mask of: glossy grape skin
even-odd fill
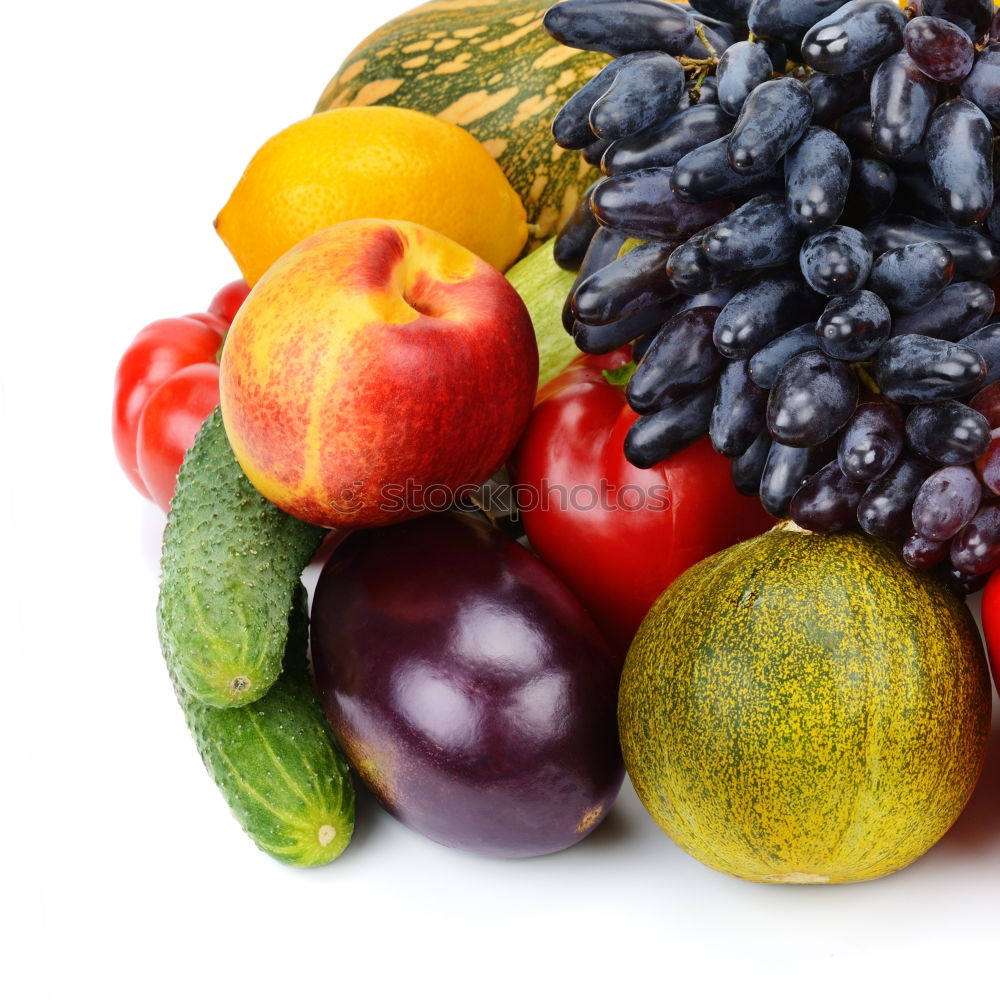
[[[583,160],[592,166],[599,168],[602,162],[607,150],[612,144],[611,140],[605,139],[597,139],[580,151]]]
[[[671,182],[674,191],[678,198],[687,202],[702,202],[747,192],[759,193],[763,190],[783,188],[783,171],[779,168],[770,168],[759,173],[747,174],[738,173],[728,164],[728,134],[701,146],[684,155],[674,167]]]
[[[676,55],[684,53],[695,39],[694,20],[690,12],[676,5],[655,0],[564,0],[548,9],[543,18],[543,27],[553,38],[567,46],[619,56],[627,53],[652,49]]]
[[[931,241],[939,243],[951,253],[955,266],[954,279],[971,279],[981,281],[988,281],[1000,272],[1000,245],[973,229],[956,229],[939,226],[906,216],[890,216],[884,220],[880,220],[863,230],[877,255],[895,248],[918,242]]]
[[[824,125],[834,121],[850,110],[868,102],[870,87],[862,72],[834,75],[813,72],[804,82],[812,100],[813,108],[813,124]]]
[[[970,407],[985,416],[992,429],[1000,428],[1000,383],[995,382],[975,394],[968,403]]]
[[[792,498],[813,473],[824,464],[825,455],[822,448],[796,448],[772,441],[760,480],[758,495],[764,509],[774,517],[784,517],[788,514]]]
[[[734,117],[738,115],[747,97],[756,86],[770,79],[773,69],[771,61],[765,49],[755,42],[743,41],[734,44],[722,55],[717,70],[719,107],[728,114]]]
[[[940,82],[956,82],[968,75],[974,63],[975,51],[971,39],[963,30],[945,20],[927,16],[919,16],[909,21],[904,31],[904,44],[906,51],[923,74]]]
[[[622,319],[605,324],[598,325],[586,324],[576,320],[572,325],[571,331],[576,346],[582,351],[593,354],[602,354],[623,347],[631,341],[648,333],[653,333],[668,319],[674,303],[672,301],[665,303],[658,303],[629,314]]]
[[[935,575],[955,594],[962,599],[966,598],[985,588],[991,574],[971,575],[963,573],[955,568],[950,561],[944,561],[935,569]]]
[[[727,457],[735,457],[744,453],[765,426],[765,416],[767,393],[755,384],[749,377],[748,364],[745,360],[731,362],[725,366],[719,379],[709,427],[709,436],[716,451]]]
[[[731,459],[730,464],[730,475],[734,486],[741,495],[750,496],[758,494],[761,480],[772,442],[769,432],[765,428],[744,453]]]
[[[747,21],[750,30],[759,36],[797,43],[808,29],[841,6],[843,0],[753,0],[748,10]]]
[[[594,185],[591,185],[585,192],[573,212],[557,233],[553,247],[553,257],[559,268],[577,272],[582,265],[588,247],[599,226],[591,210],[590,198]]]
[[[632,61],[617,73],[608,89],[593,103],[589,115],[589,122],[592,132],[602,139],[613,142],[635,133],[674,113],[685,87],[685,72],[675,58],[665,53],[654,53],[649,57]]]
[[[962,346],[974,350],[982,356],[987,365],[987,375],[981,386],[986,387],[1000,380],[1000,323],[992,323],[962,338],[958,343]]]
[[[838,442],[838,462],[842,472],[850,478],[862,483],[870,483],[886,475],[902,454],[905,442],[903,411],[890,401],[880,396],[860,403],[843,429]]]
[[[859,227],[867,226],[874,219],[885,214],[891,207],[897,188],[896,172],[887,164],[878,159],[862,158],[853,158],[852,163],[850,184],[844,212],[840,222]]]
[[[721,199],[709,202],[690,203],[677,198],[671,185],[674,168],[660,167],[640,170],[604,179],[595,186],[591,201],[595,217],[602,226],[641,239],[680,241],[727,215],[732,207],[731,202]]]
[[[859,394],[857,378],[849,365],[818,350],[810,350],[794,356],[783,366],[769,392],[767,408],[767,425],[775,441],[794,447],[813,447],[826,441],[842,428],[855,410]]]
[[[973,350],[938,339],[910,334],[890,338],[876,355],[873,373],[882,392],[896,403],[914,405],[962,398],[976,391],[985,379],[986,366],[982,357]]]
[[[992,0],[922,0],[922,12],[926,15],[943,19],[956,25],[963,30],[971,40],[976,41],[986,33],[990,28],[994,13]]]
[[[799,265],[806,282],[818,293],[828,296],[842,295],[860,290],[867,281],[874,260],[869,242],[860,231],[846,226],[835,226],[825,231],[809,237],[802,245],[799,256]]]
[[[976,460],[975,465],[976,472],[984,487],[994,496],[1000,495],[1000,433],[994,429],[991,433],[990,443],[986,451]]]
[[[847,146],[833,131],[813,125],[791,148],[785,157],[786,205],[788,215],[799,229],[807,233],[821,231],[833,225],[843,212],[850,184],[852,159]]]
[[[995,297],[991,287],[981,282],[962,282],[949,285],[929,304],[918,311],[895,317],[893,324],[893,335],[918,334],[956,342],[981,328],[993,313],[995,304]]]
[[[990,443],[990,427],[987,418],[977,411],[958,401],[949,400],[933,404],[916,406],[908,415],[905,427],[907,443],[913,452],[942,465],[955,465],[972,463],[986,451]]]
[[[889,338],[891,330],[891,313],[881,298],[871,290],[863,289],[830,299],[816,326],[817,335],[822,350],[831,357],[845,361],[859,361],[872,357]]]
[[[684,55],[690,58],[699,60],[714,59],[720,56],[737,40],[736,35],[730,26],[699,14],[694,14],[694,20],[703,26],[702,30],[709,44],[714,51],[714,55],[708,50],[699,37],[695,37],[694,41],[685,49]]]
[[[883,253],[875,259],[869,279],[869,286],[895,313],[906,313],[917,311],[932,302],[951,281],[954,273],[954,261],[949,251],[939,243],[927,241],[908,245]]]
[[[667,167],[675,165],[684,155],[705,144],[729,134],[735,121],[715,104],[698,104],[672,115],[664,121],[611,144],[605,153],[601,163],[602,172],[611,176],[650,167]]]
[[[897,192],[892,209],[894,213],[906,213],[917,217],[925,222],[951,228],[952,224],[945,215],[929,169],[924,165],[902,165],[897,167]]]
[[[718,264],[708,257],[701,242],[701,233],[696,235],[678,247],[669,257],[666,268],[667,276],[679,290],[691,293],[697,293],[710,290],[726,283],[732,278],[734,273],[731,269]]]
[[[937,98],[938,84],[923,74],[907,53],[898,52],[884,60],[875,72],[871,86],[872,142],[877,152],[888,157],[901,157],[921,143]]]
[[[819,342],[816,332],[816,323],[809,322],[780,335],[749,357],[749,373],[752,380],[763,389],[771,389],[782,367],[793,357],[806,351],[819,349]]]
[[[877,64],[885,57],[899,50],[902,46],[905,15],[895,3],[873,0],[851,0],[812,26],[805,34],[801,47],[803,60],[814,69],[828,74],[844,74],[858,71]]]
[[[721,371],[726,362],[714,347],[712,331],[720,309],[707,307],[686,310],[674,316],[662,326],[629,381],[626,390],[626,398],[633,410],[641,414],[650,413],[684,397],[711,380]]]
[[[991,21],[987,39],[990,45],[1000,42],[1000,10],[996,10]]]
[[[727,22],[745,22],[752,0],[695,0],[689,5],[692,9],[701,14]]]
[[[855,525],[857,508],[866,489],[866,485],[850,479],[843,474],[836,462],[830,462],[813,475],[800,487],[791,500],[789,511],[790,516],[800,527],[819,533],[834,533]]]
[[[571,306],[574,317],[582,323],[600,325],[620,319],[649,306],[668,301],[677,295],[677,291],[666,275],[665,266],[675,244],[648,242],[639,245],[612,261],[580,283],[572,297]]]
[[[914,529],[925,539],[940,543],[950,539],[969,523],[979,508],[982,497],[982,488],[973,471],[964,465],[949,465],[935,471],[922,484],[913,502],[911,518]]]
[[[570,97],[558,111],[552,121],[551,130],[555,143],[564,149],[586,149],[598,139],[590,125],[590,112],[594,104],[611,86],[619,72],[633,62],[649,59],[658,54],[651,52],[635,52],[614,60],[605,66]]]
[[[953,537],[949,554],[952,564],[956,570],[971,577],[980,576],[991,572],[1000,567],[1000,507],[993,505],[982,507],[967,525]]]
[[[715,325],[714,338],[717,347],[724,356],[731,359],[746,359],[780,334],[814,318],[820,311],[822,299],[797,278],[761,278],[737,292],[724,308]]]
[[[910,531],[912,503],[922,483],[934,470],[934,464],[923,458],[904,453],[888,473],[869,485],[858,507],[857,518],[860,526],[866,533],[883,538],[896,538]]]
[[[930,540],[915,532],[907,538],[902,547],[902,556],[907,565],[914,569],[929,569],[940,563],[948,554],[950,546],[948,541],[938,542]]]
[[[626,434],[624,448],[626,459],[638,468],[649,468],[674,454],[704,435],[708,430],[715,397],[715,386],[710,384],[697,390],[692,394],[654,413],[639,417]]]
[[[791,146],[803,135],[811,120],[812,104],[808,90],[795,78],[784,77],[765,82],[754,88],[744,102],[736,123],[727,140],[727,158],[732,169],[742,174],[757,174],[776,165]]]
[[[702,236],[702,246],[709,259],[717,265],[732,271],[748,270],[772,266],[793,260],[798,253],[801,236],[790,225],[783,198],[777,195],[762,195],[749,201],[707,229]]]
[[[703,79],[698,89],[698,100],[696,106],[710,105],[717,105],[718,101],[718,87],[717,78],[713,73]]]
[[[1000,48],[990,47],[977,56],[972,70],[962,83],[960,89],[961,96],[975,104],[993,121],[1000,119]]]
[[[993,201],[993,129],[986,115],[971,102],[963,98],[957,98],[941,105],[933,112],[927,131],[926,141],[928,163],[943,213],[954,226],[963,227],[977,224],[986,218]]]
[[[632,343],[630,348],[631,354],[631,360],[636,364],[640,363],[654,340],[657,331],[654,330],[635,339]]]
[[[567,332],[572,332],[576,319],[572,307],[574,297],[581,284],[598,271],[616,259],[627,238],[624,234],[619,234],[599,226],[590,242],[576,278],[571,286],[562,310],[562,320],[564,328]]]

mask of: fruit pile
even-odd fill
[[[898,539],[910,567],[936,568],[962,594],[977,590],[1000,563],[1000,384],[1000,324],[990,322],[996,304],[990,282],[1000,271],[1000,199],[994,205],[993,122],[1000,111],[1000,19],[989,0],[916,0],[904,11],[889,0],[691,0],[692,11],[658,0],[564,0],[545,13],[544,27],[563,44],[609,53],[614,59],[567,101],[552,122],[555,141],[600,164],[603,174],[557,240],[556,257],[580,272],[564,310],[564,323],[582,350],[599,353],[631,344],[636,367],[626,394],[638,417],[623,445],[633,464],[649,467],[705,435],[731,463],[733,483],[771,512],[819,533],[860,527],[875,537]]]
[[[990,728],[991,686],[981,641],[968,607],[936,576],[911,567],[947,566],[953,589],[972,590],[1000,558],[1000,476],[1000,381],[990,369],[1000,352],[991,279],[1000,269],[988,100],[992,21],[978,0],[932,0],[910,19],[886,0],[698,0],[695,12],[657,0],[566,0],[544,14],[525,0],[433,0],[378,30],[349,57],[312,114],[262,143],[214,223],[245,278],[222,289],[206,312],[150,324],[124,352],[116,378],[113,431],[120,463],[135,487],[167,511],[156,622],[168,676],[206,768],[252,842],[282,863],[312,867],[338,858],[353,836],[357,780],[400,822],[445,846],[501,858],[562,851],[589,835],[611,811],[626,771],[649,814],[688,852],[721,872],[772,882],[852,882],[892,873],[929,849],[957,819],[982,772]],[[999,574],[983,602],[986,637],[1000,650]],[[302,577],[311,561],[324,563],[311,598]],[[577,204],[598,163],[606,173]]]

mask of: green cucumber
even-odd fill
[[[213,708],[191,695],[175,682],[175,690],[203,761],[238,821],[260,850],[282,862],[294,866],[317,866],[333,860],[346,848],[353,832],[355,813],[354,792],[345,759],[335,741],[315,695],[307,671],[308,621],[305,590],[300,584],[289,621],[289,638],[282,674],[263,698],[240,708]]]
[[[250,704],[263,696],[279,676],[287,641],[289,613],[303,570],[325,534],[325,530],[291,517],[262,497],[246,478],[232,453],[218,407],[206,420],[183,463],[164,535],[161,582],[157,612],[160,643],[171,673],[186,692],[208,704],[224,708]]]

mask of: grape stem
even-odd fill
[[[705,47],[709,54],[709,56],[717,62],[719,58],[719,54],[709,40],[705,31],[704,26],[699,23],[695,23],[694,30],[696,35]]]
[[[877,395],[881,395],[881,390],[878,385],[864,365],[858,364],[854,366],[857,377],[863,386],[869,391]]]

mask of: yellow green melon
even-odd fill
[[[889,544],[858,534],[814,535],[786,523],[765,534],[728,549],[690,568],[662,595],[640,627],[625,663],[619,702],[619,724],[626,767],[642,803],[668,835],[693,856],[716,870],[755,881],[802,883],[853,882],[881,877],[906,866],[927,851],[952,825],[971,794],[984,763],[990,723],[991,693],[985,658],[975,624],[965,605],[931,576],[909,570]]]
[[[464,127],[485,145],[504,171],[526,208],[530,237],[525,253],[555,234],[598,173],[585,163],[578,152],[556,148],[550,132],[550,122],[563,103],[610,59],[605,55],[571,49],[554,42],[540,26],[548,3],[525,0],[432,0],[386,23],[362,42],[350,55],[327,86],[314,110],[382,104],[420,110]]]

